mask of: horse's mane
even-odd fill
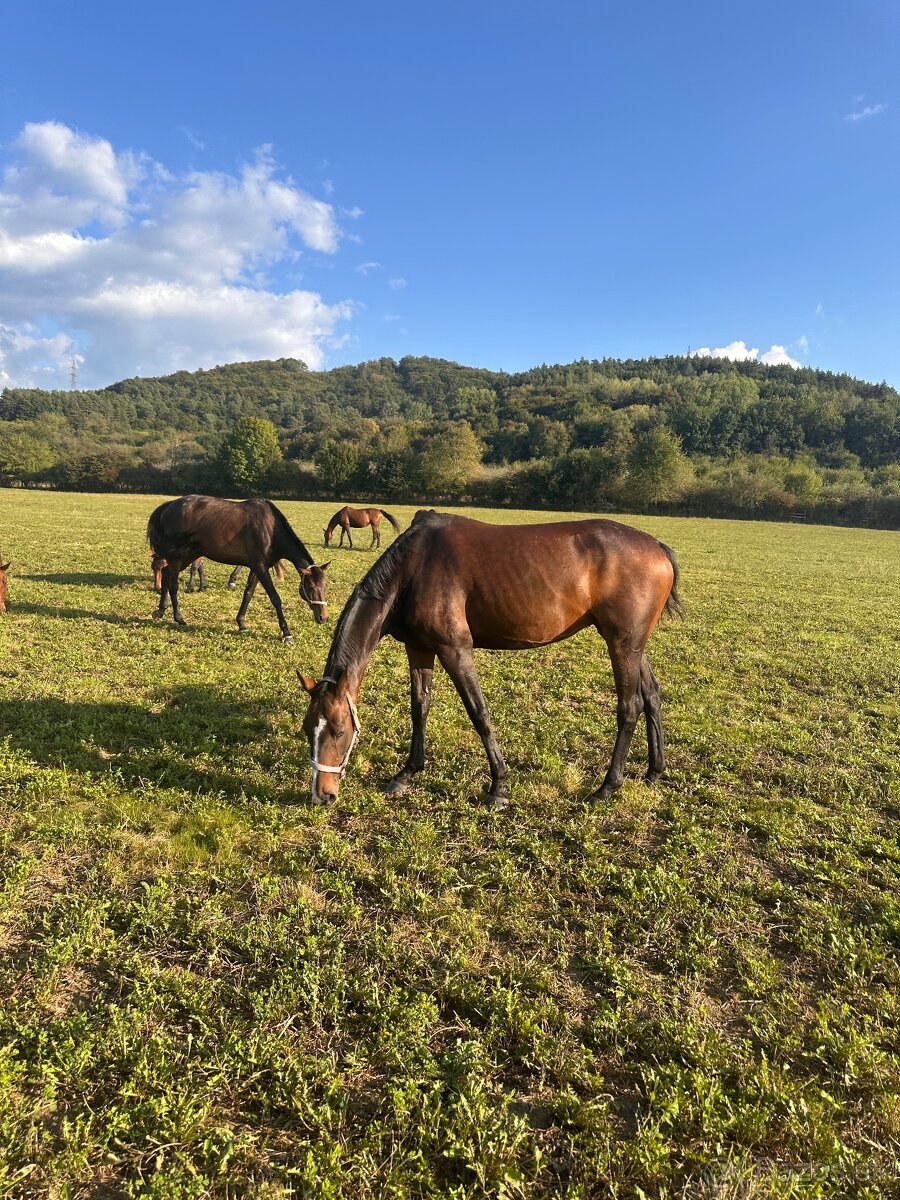
[[[312,556],[306,546],[295,532],[287,518],[271,500],[266,501],[274,517],[278,531],[290,544],[302,551],[308,561],[308,565],[312,565],[314,561]]]

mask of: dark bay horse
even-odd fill
[[[383,516],[389,521],[396,532],[400,533],[400,525],[392,515],[383,510],[373,507],[358,509],[346,505],[333,515],[324,531],[324,544],[329,547],[335,526],[340,526],[341,530],[339,546],[343,546],[345,534],[351,549],[353,545],[350,529],[370,526],[372,531],[372,540],[369,547],[380,547],[380,527]]]
[[[6,613],[7,603],[7,573],[11,565],[11,561],[4,563],[2,561],[2,554],[0,554],[0,614]]]
[[[218,562],[250,567],[250,574],[236,619],[239,630],[245,631],[245,614],[258,582],[262,584],[276,611],[283,641],[293,642],[280,598],[271,579],[270,570],[279,560],[285,559],[296,567],[300,576],[299,592],[319,624],[327,619],[325,564],[316,566],[305,546],[293,530],[284,515],[267,499],[255,499],[239,502],[199,495],[189,495],[161,504],[150,516],[147,533],[154,554],[166,561],[159,607],[153,615],[158,619],[164,615],[167,595],[171,598],[174,622],[185,624],[178,605],[178,576],[182,569],[201,555]]]
[[[447,671],[486,750],[491,772],[490,795],[497,806],[504,805],[507,768],[497,745],[473,658],[473,648],[530,649],[568,638],[586,626],[594,626],[607,643],[616,685],[618,731],[609,768],[595,798],[606,798],[622,784],[627,753],[640,712],[645,713],[649,751],[648,781],[660,776],[665,766],[659,687],[643,649],[663,610],[679,612],[678,569],[673,552],[652,536],[617,522],[601,519],[518,526],[495,526],[458,516],[421,512],[355,587],[338,621],[322,680],[300,679],[311,700],[302,726],[310,742],[313,798],[321,802],[334,800],[359,731],[356,704],[368,659],[386,634],[405,644],[408,658],[413,729],[408,761],[386,786],[387,793],[402,793],[424,766],[425,729],[431,702],[435,656]]]

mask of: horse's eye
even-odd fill
[[[345,731],[346,727],[342,725],[343,726],[336,727],[334,733],[334,737],[340,738],[344,736]]]

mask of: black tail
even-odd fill
[[[379,510],[384,518],[385,517],[391,524],[396,532],[399,533],[401,528],[397,520],[389,513],[384,510],[380,509]]]
[[[680,571],[674,551],[666,544],[659,542],[661,548],[668,559],[673,569],[674,575],[673,585],[663,611],[672,616],[683,617],[685,612],[684,606],[677,592],[680,579]]]
[[[147,539],[155,555],[165,558],[165,551],[163,547],[163,537],[162,518],[164,511],[172,501],[167,501],[158,506],[150,516],[147,527]]]

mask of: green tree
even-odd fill
[[[457,496],[461,494],[481,463],[483,448],[467,421],[459,421],[445,428],[432,438],[420,460],[423,484],[428,494],[436,496]]]
[[[336,490],[348,482],[358,470],[360,462],[360,450],[353,442],[328,439],[321,446],[314,460],[318,476],[329,489]]]
[[[630,502],[641,507],[674,500],[684,494],[693,477],[693,468],[683,452],[678,437],[664,426],[657,426],[637,435],[627,458],[628,471],[627,494]]]
[[[220,463],[228,480],[239,492],[255,493],[263,486],[271,469],[282,460],[282,453],[275,427],[268,419],[255,417],[244,417],[237,422],[224,441],[220,454]]]
[[[32,478],[47,470],[54,462],[53,452],[47,443],[26,433],[14,432],[0,437],[0,475],[12,480],[19,481]]]

